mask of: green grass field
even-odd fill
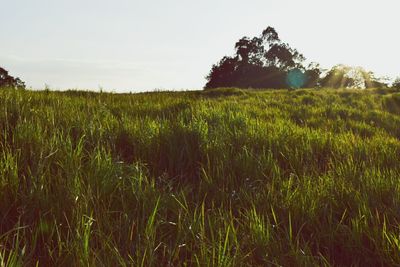
[[[400,266],[400,93],[393,90],[270,90],[258,91],[231,89],[189,92],[160,92],[124,95],[82,92],[35,92],[0,89],[0,266],[329,266]]]

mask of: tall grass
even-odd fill
[[[245,91],[237,89],[222,89],[200,92],[164,92],[120,95],[116,94],[79,92],[38,92],[5,90],[0,90],[0,266],[317,266],[381,266],[400,265],[400,105],[398,92],[377,90],[283,90]]]

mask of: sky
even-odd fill
[[[180,90],[201,89],[206,82],[205,78],[212,66],[224,56],[234,54],[234,43],[243,36],[258,36],[268,26],[274,27],[282,40],[303,54],[308,60],[320,63],[322,67],[329,68],[337,64],[361,66],[379,75],[400,76],[400,37],[398,33],[400,1],[396,0],[337,0],[333,1],[319,0],[241,0],[167,0],[112,0],[0,0],[1,16],[0,66],[8,70],[11,75],[19,77],[34,89],[42,89],[47,86],[53,89],[84,89],[123,92],[133,92],[159,90]]]

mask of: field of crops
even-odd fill
[[[159,92],[135,94],[120,94],[77,92],[35,92],[0,89],[0,266],[329,266],[383,266],[400,265],[400,93],[393,90],[254,90],[223,89],[187,92]]]

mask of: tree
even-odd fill
[[[207,85],[206,83],[206,88],[229,87],[234,85],[235,77],[237,66],[237,60],[236,58],[228,57],[223,57],[217,65],[213,65],[212,69],[210,73],[206,78],[208,81]]]
[[[373,72],[367,71],[360,67],[352,67],[344,65],[336,65],[322,78],[320,82],[321,86],[325,87],[338,88],[358,88],[362,89],[369,88],[384,88],[388,86],[382,79],[377,78]]]
[[[305,71],[306,81],[304,85],[305,88],[311,88],[316,87],[320,85],[320,77],[322,73],[321,69],[319,64],[315,63],[310,63]]]
[[[25,85],[23,81],[19,78],[15,78],[12,76],[10,76],[6,70],[0,67],[0,88],[8,87],[9,88],[24,89],[25,87]]]
[[[392,88],[396,89],[400,89],[400,77],[397,77],[393,83],[392,86]]]
[[[236,53],[238,61],[239,60],[243,63],[248,63],[257,65],[261,65],[263,64],[261,60],[262,54],[264,52],[264,48],[263,48],[261,39],[254,37],[251,41],[248,37],[244,37],[238,41],[235,45]]]
[[[242,37],[235,45],[236,55],[233,57],[225,57],[220,60],[218,64],[214,65],[206,78],[207,82],[205,88],[227,87],[254,88],[296,88],[306,85],[311,85],[316,84],[321,72],[318,68],[320,66],[314,65],[310,70],[302,65],[306,58],[295,49],[291,48],[288,44],[281,41],[275,29],[271,27],[267,27],[259,37]],[[304,75],[304,79],[299,78]]]
[[[346,74],[349,70],[349,67],[342,65],[337,65],[333,67],[332,68],[332,69],[328,71],[324,78],[321,79],[321,85],[325,87],[335,88],[339,88],[346,87],[352,85],[352,79],[347,77],[346,78]]]

